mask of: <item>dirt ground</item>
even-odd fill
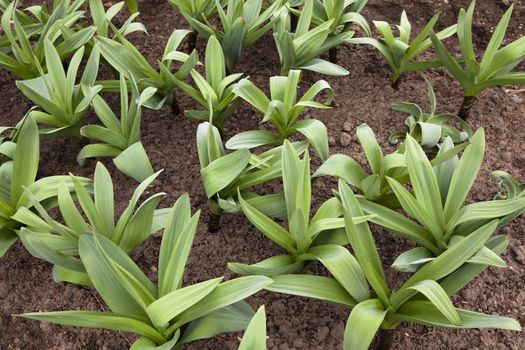
[[[279,249],[262,235],[241,215],[223,215],[221,231],[208,235],[206,228],[208,204],[199,176],[199,165],[195,141],[197,122],[173,115],[167,107],[159,111],[145,111],[143,115],[142,139],[155,169],[165,169],[151,192],[168,192],[161,205],[169,207],[184,191],[190,194],[194,210],[203,208],[203,214],[186,271],[185,284],[191,284],[217,276],[233,277],[226,267],[227,262],[253,263],[280,253]],[[77,309],[101,310],[102,306],[95,292],[81,287],[53,283],[49,264],[32,257],[18,244],[0,260],[0,349],[127,349],[133,340],[133,335],[118,332],[59,326],[11,317],[22,312]],[[391,149],[386,139],[391,132],[402,129],[404,116],[389,109],[390,103],[407,100],[427,107],[424,79],[418,74],[409,74],[396,92],[389,85],[390,71],[382,58],[369,47],[347,47],[340,49],[340,63],[351,71],[348,77],[327,79],[335,92],[334,108],[328,111],[308,110],[304,116],[322,120],[329,129],[332,154],[345,153],[363,162],[364,158],[355,135],[355,128],[364,122],[370,125],[385,148]],[[522,143],[525,138],[525,94],[501,89],[492,89],[483,93],[475,107],[471,122],[474,128],[484,127],[487,135],[486,158],[471,196],[473,200],[489,200],[497,190],[497,183],[489,177],[492,170],[505,169],[524,182],[525,154]],[[248,301],[254,306],[266,304],[268,319],[268,348],[278,350],[303,349],[342,349],[343,329],[350,310],[309,299],[262,292]],[[513,317],[525,325],[525,218],[521,217],[499,232],[510,236],[511,245],[503,256],[509,267],[505,269],[490,268],[454,298],[455,305],[468,309]],[[525,335],[521,332],[494,330],[451,330],[403,324],[395,332],[393,349],[525,349]],[[459,8],[468,6],[468,0],[370,0],[363,15],[369,20],[385,20],[397,24],[402,10],[406,9],[415,31],[420,30],[435,12],[442,11],[440,27],[454,24]],[[148,29],[150,36],[134,35],[133,40],[152,63],[160,57],[165,43],[173,29],[186,27],[184,20],[165,1],[153,0],[141,2],[141,19]],[[91,176],[96,162],[91,160],[85,167],[78,167],[76,159],[80,146],[74,140],[61,139],[42,141],[39,176],[71,173]],[[267,87],[269,77],[279,73],[279,61],[272,38],[269,34],[243,54],[238,70],[247,74],[257,85]],[[0,125],[14,125],[32,105],[14,86],[15,78],[4,71],[0,71]],[[485,47],[498,20],[508,5],[509,0],[479,0],[475,17],[474,36],[478,47]],[[434,84],[440,112],[456,112],[462,99],[460,87],[441,69],[425,72]],[[226,126],[226,139],[239,132],[258,128],[261,116],[243,103]],[[387,266],[409,245],[404,241],[373,226],[383,263]],[[161,238],[155,235],[135,251],[133,257],[153,279]],[[123,210],[137,183],[119,173],[109,160],[103,160],[113,174],[118,209]],[[190,344],[184,349],[237,349],[239,334],[224,334],[210,340]],[[525,1],[518,0],[507,37],[513,39],[524,34]],[[316,182],[314,192],[317,206],[328,197],[337,182],[328,179]],[[387,267],[388,276],[393,285],[405,276]],[[306,74],[302,88],[325,77]],[[181,105],[188,110],[196,105],[181,93]],[[197,46],[202,54],[205,44],[201,38]],[[118,111],[118,99],[113,95],[113,105]],[[279,190],[276,184],[265,188],[271,191]],[[314,169],[320,164],[315,160]]]

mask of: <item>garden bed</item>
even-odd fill
[[[195,140],[197,122],[173,114],[167,107],[157,111],[146,110],[143,114],[142,140],[155,169],[165,169],[150,192],[166,191],[161,207],[169,206],[183,193],[189,193],[194,211],[202,207],[203,213],[186,270],[185,285],[224,275],[228,278],[234,276],[227,268],[227,262],[254,263],[281,252],[240,214],[223,215],[221,229],[215,234],[207,234],[206,221],[209,205],[199,175],[199,164]],[[18,242],[2,259],[0,275],[0,349],[127,349],[134,338],[130,334],[52,325],[10,316],[22,312],[78,309],[101,310],[103,304],[94,291],[73,285],[52,283],[50,264],[31,257]],[[389,148],[388,137],[392,132],[403,129],[404,116],[389,109],[392,102],[407,101],[427,106],[425,82],[419,74],[408,74],[397,92],[389,84],[390,71],[382,58],[368,46],[344,46],[339,53],[340,64],[350,71],[349,77],[328,78],[306,73],[304,81],[311,83],[325,78],[334,89],[335,101],[332,110],[310,110],[304,115],[321,120],[328,127],[332,154],[343,153],[365,162],[354,129],[363,122],[372,127],[383,147]],[[497,192],[497,182],[490,178],[492,170],[503,169],[524,182],[525,158],[525,94],[498,88],[485,91],[474,108],[470,122],[473,128],[485,127],[487,150],[482,169],[471,195],[473,200],[488,200]],[[248,300],[255,307],[265,303],[268,317],[268,349],[341,349],[345,324],[349,311],[320,301],[266,292],[262,292]],[[521,216],[501,231],[509,236],[511,243],[503,258],[508,264],[508,269],[489,268],[455,297],[454,304],[467,309],[508,316],[525,325],[525,217]],[[497,330],[452,330],[402,324],[395,332],[395,349],[525,349],[525,333]],[[397,23],[404,8],[417,31],[437,12],[442,11],[440,26],[455,24],[458,8],[468,6],[468,1],[442,1],[370,0],[363,14],[369,20],[384,20]],[[132,35],[132,40],[152,63],[161,55],[165,43],[174,28],[185,28],[185,22],[166,1],[154,0],[140,3],[141,19],[150,35]],[[70,138],[42,142],[39,176],[72,173],[91,177],[96,161],[89,161],[86,167],[77,166],[76,157],[81,146]],[[271,35],[267,34],[260,42],[246,50],[237,69],[259,86],[267,87],[268,77],[279,74],[279,60]],[[0,74],[0,125],[15,125],[32,104],[14,87],[15,78],[2,70]],[[479,48],[486,45],[497,21],[506,9],[508,0],[478,0],[473,36]],[[456,113],[462,99],[461,89],[442,69],[425,72],[435,87],[439,112]],[[225,140],[242,131],[257,129],[261,116],[244,102],[230,120],[225,131]],[[405,241],[373,226],[380,254],[386,267],[409,246]],[[133,257],[150,278],[154,279],[161,236],[154,236],[134,252]],[[110,161],[104,161],[115,181],[117,211],[123,209],[135,186],[134,181],[118,172]],[[190,344],[185,349],[237,349],[237,334],[233,333]],[[525,4],[518,0],[508,34],[510,40],[524,33]],[[316,205],[320,205],[337,185],[336,181],[325,178],[316,181],[313,190]],[[403,274],[387,268],[389,281],[397,286]],[[199,108],[188,98],[180,94],[180,103],[183,108]],[[198,50],[203,53],[205,41],[198,40]],[[321,163],[316,159],[311,167],[316,168]],[[118,109],[118,99],[114,96],[113,105]]]

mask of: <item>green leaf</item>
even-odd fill
[[[262,305],[258,310],[249,324],[245,332],[241,342],[239,346],[238,350],[266,350],[266,320],[265,309]]]
[[[336,280],[332,278],[320,276],[295,274],[281,275],[272,277],[273,283],[265,288],[269,291],[312,298],[346,306],[349,307],[354,307],[358,302],[352,298],[346,289],[342,287],[340,283]]]
[[[467,147],[458,163],[451,179],[448,194],[445,203],[445,216],[447,220],[450,220],[464,205],[467,196],[477,176],[483,160],[485,145],[485,137],[483,129],[479,129],[471,139],[471,143]]]
[[[221,308],[238,302],[256,293],[271,284],[272,280],[266,277],[260,276],[248,276],[234,279],[220,284],[209,294],[204,298],[178,316],[174,325],[175,329],[189,322],[199,318]]]
[[[459,325],[452,324],[431,302],[425,301],[411,301],[406,303],[400,308],[396,314],[392,315],[392,320],[405,321],[432,326],[452,328],[494,328],[521,331],[521,327],[518,322],[510,318],[501,316],[491,315],[460,309],[456,309],[461,321]]]
[[[367,174],[361,166],[353,159],[346,155],[340,154],[336,154],[329,157],[317,170],[312,177],[329,176],[339,177],[349,184],[358,188],[361,188],[361,183],[367,176]]]
[[[173,207],[169,211],[168,217],[164,226],[164,232],[159,255],[159,266],[158,270],[159,290],[159,296],[163,296],[175,290],[181,285],[185,267],[191,248],[196,231],[200,213],[198,211],[192,218],[189,196],[185,194],[178,199]]]
[[[381,300],[387,305],[390,293],[386,279],[377,250],[374,239],[367,223],[354,224],[353,217],[364,216],[363,211],[357,199],[349,187],[341,180],[339,180],[339,191],[340,197],[343,207],[345,222],[347,236],[351,244],[357,259],[368,281]]]
[[[257,147],[267,145],[277,144],[282,139],[279,135],[269,131],[263,130],[257,130],[253,131],[249,131],[240,133],[236,135],[229,139],[226,143],[226,147],[229,149],[239,149],[246,148],[248,149]]]
[[[217,193],[232,183],[245,169],[251,158],[250,152],[246,149],[241,149],[221,157],[211,162],[211,163],[201,170],[201,174],[206,193],[209,199]]]
[[[417,201],[422,204],[423,210],[433,217],[436,222],[437,226],[433,231],[444,230],[445,226],[445,218],[441,199],[441,195],[438,183],[432,167],[426,155],[421,147],[414,138],[408,135],[405,142],[407,166],[411,181]]]
[[[419,292],[429,299],[436,307],[449,321],[455,325],[459,325],[461,322],[459,315],[453,305],[448,296],[441,286],[436,282],[432,280],[423,280],[408,288],[415,290]]]
[[[191,322],[187,327],[180,342],[185,343],[200,339],[205,339],[210,338],[218,334],[226,332],[232,332],[244,330],[249,323],[254,314],[253,309],[244,300],[222,308],[212,312],[209,314]]]
[[[387,312],[379,299],[369,299],[361,302],[352,309],[345,328],[345,334],[343,346],[344,350],[364,350],[368,349],[376,333],[384,319]]]
[[[118,169],[125,174],[140,182],[153,175],[154,171],[146,152],[141,142],[138,142],[131,145],[123,151],[120,155],[113,159],[113,161]]]
[[[100,328],[122,331],[131,332],[145,336],[153,340],[158,343],[164,343],[166,340],[159,332],[147,324],[126,315],[111,313],[83,311],[58,311],[56,312],[48,312],[26,313],[19,316],[36,320],[79,327]]]
[[[201,300],[212,292],[222,281],[223,277],[219,277],[214,279],[199,283],[173,291],[170,293],[163,296],[152,303],[147,307],[146,311],[154,325],[158,328],[162,328],[177,316]]]
[[[293,126],[295,129],[305,136],[312,145],[316,152],[323,161],[328,159],[329,155],[328,134],[326,126],[322,122],[318,120],[312,119],[307,119],[300,121],[296,122]]]
[[[336,279],[348,292],[353,298],[359,302],[370,298],[367,281],[359,263],[346,248],[334,245],[316,246],[308,250],[307,254],[312,254],[325,266]]]
[[[296,253],[295,242],[290,233],[286,231],[283,227],[273,221],[244,200],[239,193],[239,199],[243,212],[251,223],[262,233],[277,244],[285,249],[289,252]]]
[[[18,133],[18,136],[16,141],[17,145],[13,158],[13,167],[11,181],[11,205],[16,206],[24,191],[24,187],[28,187],[34,183],[38,169],[39,157],[39,136],[37,124],[31,115],[27,115],[24,120]]]
[[[149,291],[152,295],[156,296],[157,292],[156,288],[128,256],[117,246],[105,237],[93,234],[83,234],[79,240],[79,253],[87,272],[97,291],[105,302],[113,312],[126,314],[139,319],[147,319],[147,315],[133,294],[135,290],[128,285],[123,284],[121,278],[120,280],[117,273],[125,271],[131,276],[136,279],[138,285]]]

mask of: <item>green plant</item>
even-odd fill
[[[338,22],[343,18],[345,26],[351,23],[356,23],[362,26],[365,31],[369,31],[368,26],[364,20],[360,15],[354,13],[347,18],[343,16],[339,17],[335,14],[321,24],[310,30],[311,23],[321,18],[319,17],[314,17],[314,5],[320,6],[313,0],[306,0],[303,8],[301,11],[296,29],[292,32],[288,11],[286,6],[275,16],[279,19],[274,27],[274,39],[277,46],[281,64],[281,75],[287,75],[290,70],[295,69],[309,70],[323,74],[335,76],[342,76],[350,74],[347,70],[340,66],[317,57],[322,54],[350,40],[355,33],[342,30],[340,33],[337,29]]]
[[[343,348],[347,350],[364,350],[369,348],[376,333],[380,330],[380,349],[389,349],[392,343],[391,332],[402,322],[410,322],[425,325],[450,328],[497,328],[521,331],[520,324],[511,318],[475,312],[454,307],[450,298],[489,266],[485,261],[471,261],[479,251],[484,249],[499,257],[508,243],[508,238],[501,236],[490,238],[497,226],[498,220],[492,220],[456,242],[451,248],[434,260],[417,271],[398,290],[390,290],[372,234],[366,222],[356,224],[353,219],[364,215],[358,200],[347,185],[340,179],[339,186],[339,193],[344,214],[346,233],[359,265],[358,271],[364,278],[356,279],[354,273],[339,270],[337,274],[332,272],[335,278],[307,275],[286,275],[273,277],[273,284],[266,288],[272,291],[315,298],[344,306],[351,309],[345,330]],[[355,293],[355,288],[365,291],[360,296]],[[373,290],[369,293],[368,284]]]
[[[133,44],[121,36],[117,35],[119,42],[103,37],[97,36],[95,46],[99,49],[102,56],[121,74],[128,78],[131,74],[136,80],[141,91],[149,86],[157,89],[157,94],[143,104],[149,108],[158,109],[164,105],[169,105],[175,114],[180,114],[180,108],[175,93],[175,87],[194,95],[194,89],[188,84],[184,82],[198,62],[198,54],[195,50],[189,55],[178,51],[179,45],[190,32],[186,30],[175,30],[170,37],[165,48],[162,59],[159,63],[159,71],[152,67],[147,60]],[[116,92],[120,91],[120,81],[99,81],[105,91]],[[170,70],[174,62],[182,63],[174,73]]]
[[[336,154],[329,157],[317,170],[312,177],[316,178],[322,176],[331,176],[339,178],[343,180],[353,188],[359,194],[370,201],[392,209],[396,209],[400,208],[399,202],[392,190],[388,178],[394,179],[401,184],[406,184],[409,180],[409,175],[407,167],[404,144],[397,150],[390,154],[385,155],[378,142],[372,129],[366,124],[359,125],[356,131],[357,137],[365,154],[370,169],[370,173],[353,158],[343,154]],[[430,162],[433,166],[437,166],[453,158],[468,145],[464,143],[446,150],[442,152]]]
[[[91,55],[83,74],[80,83],[76,85],[77,74],[84,52],[83,46],[74,54],[66,71],[62,65],[58,51],[47,38],[44,42],[44,48],[48,73],[44,74],[41,68],[42,76],[34,79],[17,81],[16,85],[29,99],[43,110],[32,112],[38,123],[49,125],[50,127],[40,131],[45,136],[61,136],[65,135],[80,138],[80,130],[84,121],[84,116],[92,99],[98,94],[102,87],[98,85],[94,85],[98,70],[99,54],[95,49]]]
[[[508,173],[504,171],[499,170],[493,172],[492,176],[499,181],[499,189],[498,193],[494,197],[494,199],[499,200],[509,200],[521,197],[525,195],[525,184],[521,184],[513,177]],[[500,219],[500,225],[502,226],[516,218],[521,215],[523,211],[517,207],[515,212],[504,217]]]
[[[39,77],[45,73],[41,70],[49,66],[46,61],[45,44],[48,40],[55,46],[60,62],[81,48],[92,38],[96,30],[93,26],[74,31],[68,28],[78,21],[82,17],[83,11],[75,11],[84,1],[76,1],[68,11],[62,4],[55,8],[43,27],[36,32],[21,23],[20,12],[15,10],[16,1],[9,4],[1,18],[1,27],[11,47],[9,55],[0,51],[0,66],[22,79],[30,79]],[[38,33],[38,38],[33,44],[30,39]]]
[[[197,131],[197,144],[202,178],[205,191],[210,201],[210,216],[208,222],[208,228],[210,232],[215,232],[219,229],[220,219],[222,212],[236,212],[240,210],[238,190],[248,203],[267,215],[272,217],[285,218],[286,214],[283,195],[266,195],[260,196],[250,190],[253,186],[265,183],[280,177],[282,172],[281,147],[271,149],[258,155],[252,154],[244,147],[226,155],[220,135],[219,130],[210,123],[204,122],[199,125]],[[297,152],[303,152],[309,144],[298,142],[293,144]]]
[[[394,208],[398,207],[398,204],[387,181],[387,177],[392,177],[404,184],[408,179],[405,157],[401,149],[385,156],[372,130],[367,124],[361,124],[356,131],[357,137],[366,156],[371,172],[369,175],[364,167],[351,157],[341,154],[336,154],[329,157],[317,170],[312,177],[316,178],[322,176],[333,176],[344,180],[354,188],[360,194],[366,198],[382,205]]]
[[[218,127],[223,130],[225,123],[238,105],[240,101],[233,91],[235,85],[235,81],[241,77],[242,73],[226,75],[224,56],[220,43],[215,36],[211,36],[208,41],[206,48],[205,59],[205,77],[196,70],[192,70],[191,75],[199,91],[189,95],[207,109],[203,111],[191,110],[185,111],[185,115],[191,118],[199,120],[209,120],[211,113],[213,122]]]
[[[138,0],[124,0],[125,3],[131,13],[134,14],[138,13]]]
[[[433,166],[416,140],[407,134],[405,154],[409,180],[412,190],[410,191],[397,181],[391,178],[387,180],[405,212],[415,221],[398,212],[370,202],[364,199],[359,199],[366,213],[377,215],[371,221],[396,234],[418,243],[420,247],[414,248],[400,255],[394,263],[394,267],[403,271],[414,271],[452,249],[467,237],[488,223],[496,222],[495,229],[501,227],[525,210],[525,197],[521,195],[508,199],[469,203],[465,200],[476,178],[482,163],[485,145],[483,129],[479,129],[473,136],[470,143],[465,149],[460,159],[456,156],[437,166]],[[485,264],[502,267],[506,264],[496,255],[492,254],[486,249],[481,249],[470,261],[474,263],[481,261]],[[437,156],[453,148],[453,142],[447,137]]]
[[[417,104],[403,102],[399,103],[395,103],[391,106],[393,110],[409,114],[405,121],[409,134],[413,137],[425,148],[434,148],[447,137],[450,137],[455,144],[461,143],[472,137],[473,132],[471,127],[462,119],[455,115],[449,114],[442,114],[436,115],[436,111],[437,107],[435,94],[431,83],[425,78],[427,85],[427,93],[429,98],[431,109],[431,113],[425,113]],[[396,144],[405,138],[406,133],[401,130],[390,135],[389,140],[391,144]],[[447,125],[450,121],[458,123],[464,131],[461,131],[453,125]]]
[[[297,120],[305,108],[328,109],[333,99],[333,91],[327,82],[323,80],[317,82],[297,101],[297,92],[302,73],[298,70],[291,70],[287,77],[281,76],[270,77],[270,99],[260,89],[247,79],[243,79],[234,87],[233,92],[238,96],[249,103],[264,115],[263,122],[270,122],[278,132],[259,130],[244,132],[232,137],[225,145],[230,149],[251,148],[268,145],[280,145],[288,138],[299,133],[304,135],[312,145],[321,159],[325,160],[328,156],[328,135],[326,127],[321,121],[315,119]],[[315,102],[315,98],[323,91],[326,91],[327,97],[324,103]]]
[[[246,330],[239,346],[238,350],[266,350],[266,318],[265,309],[262,305],[255,314],[250,322],[246,328]]]
[[[228,0],[219,0],[217,6],[217,0],[168,0],[170,4],[178,10],[185,18],[192,28],[192,32],[189,37],[190,45],[190,50],[194,49],[196,45],[197,35],[198,31],[196,28],[201,26],[201,23],[209,23],[209,21],[213,16],[217,14],[217,8],[219,7],[223,8]],[[196,23],[196,27],[192,26]]]
[[[367,36],[371,36],[371,32],[367,22],[360,14],[369,0],[314,0],[314,4],[312,13],[312,22],[314,25],[319,26],[326,22],[331,21],[330,36],[334,36],[346,31],[351,24],[357,23],[365,32]],[[329,51],[330,62],[337,63],[337,47],[332,47]],[[292,7],[289,7],[291,12],[293,12],[296,16],[300,16],[301,11]]]
[[[56,199],[58,192],[59,184],[63,183],[64,192],[72,189],[73,185],[67,176],[53,176],[36,179],[39,162],[39,135],[33,112],[29,112],[19,124],[16,129],[5,127],[0,128],[0,134],[11,133],[7,136],[0,139],[0,257],[4,255],[7,251],[18,239],[17,231],[23,224],[12,217],[18,210],[33,211],[36,204],[49,210],[56,206]],[[88,186],[90,181],[84,178],[78,178],[79,183]],[[32,199],[28,197],[26,191],[33,193]]]
[[[85,165],[88,158],[107,157],[112,157],[118,169],[140,182],[153,174],[153,169],[140,140],[141,116],[141,107],[149,98],[155,94],[156,89],[151,87],[140,93],[134,78],[130,75],[129,84],[131,88],[131,96],[128,98],[128,81],[121,75],[120,86],[120,94],[121,108],[120,119],[116,117],[114,113],[102,97],[98,95],[94,97],[91,103],[96,114],[103,125],[85,125],[80,131],[81,135],[90,139],[102,142],[84,146],[76,159],[80,165]]]
[[[356,272],[356,276],[359,277],[357,263],[347,250],[338,244],[347,244],[346,238],[341,241],[341,236],[333,231],[344,227],[344,219],[340,217],[342,213],[342,209],[338,200],[333,198],[324,203],[311,218],[311,191],[310,158],[307,150],[301,160],[295,149],[289,142],[285,141],[282,150],[282,174],[288,230],[245,201],[239,193],[239,199],[243,212],[250,222],[262,233],[285,250],[289,254],[275,256],[252,265],[233,263],[228,264],[229,269],[241,275],[259,275],[274,276],[282,274],[298,273],[304,270],[310,260],[318,260],[335,274],[342,269]],[[371,218],[363,215],[354,219],[356,223],[365,221]],[[350,288],[359,295],[364,294],[364,290]]]
[[[242,50],[250,46],[254,43],[271,28],[276,18],[274,15],[280,6],[280,0],[263,10],[263,0],[228,0],[225,12],[220,1],[216,1],[216,7],[222,27],[222,31],[218,29],[205,18],[203,18],[203,22],[195,17],[189,16],[185,16],[193,29],[207,39],[214,35],[218,39],[222,46],[225,57],[225,63],[229,72],[234,72],[235,67],[241,55]]]
[[[115,16],[119,14],[123,8],[125,2],[132,13],[132,14],[124,23],[121,27],[117,29],[120,36],[124,37],[134,32],[142,32],[147,33],[145,26],[141,23],[133,21],[139,16],[136,5],[130,7],[131,3],[136,3],[136,1],[122,1],[110,6],[106,11],[102,0],[89,0],[89,8],[93,23],[97,29],[96,34],[103,37],[109,37],[110,24]],[[117,37],[117,33],[113,33],[113,38]],[[112,28],[116,30],[116,27]]]
[[[111,311],[107,312],[78,311],[41,312],[24,314],[19,316],[38,320],[81,327],[101,328],[131,332],[141,336],[132,344],[132,349],[150,349],[161,346],[166,349],[180,349],[183,344],[194,340],[211,337],[222,332],[237,331],[245,328],[254,313],[252,309],[243,299],[257,292],[272,282],[269,278],[258,276],[245,277],[222,282],[223,276],[182,288],[184,271],[197,226],[199,213],[192,216],[189,199],[186,194],[178,200],[170,211],[168,220],[165,225],[159,256],[158,277],[158,287],[153,284],[132,260],[114,243],[106,237],[95,234],[82,234],[79,239],[78,251],[89,277],[95,288]]]
[[[457,31],[462,57],[458,59],[454,58],[446,49],[439,37],[431,33],[431,38],[437,54],[442,63],[449,72],[460,84],[464,91],[464,99],[458,114],[462,119],[467,119],[471,109],[477,98],[482,91],[490,87],[513,84],[525,84],[525,73],[511,71],[525,59],[525,36],[520,38],[500,49],[513,11],[513,5],[506,11],[496,27],[480,63],[478,63],[472,37],[472,23],[476,1],[472,1],[467,11],[461,8],[458,19]]]
[[[412,41],[410,39],[412,28],[405,12],[403,10],[400,23],[397,27],[399,31],[399,37],[395,37],[390,24],[383,21],[373,21],[374,25],[382,36],[379,40],[372,38],[354,38],[349,41],[354,44],[365,44],[370,45],[377,49],[384,57],[391,69],[393,74],[392,81],[392,87],[398,88],[402,75],[408,72],[422,70],[443,65],[442,61],[436,60],[416,60],[416,58],[425,52],[432,46],[432,42],[429,36],[436,24],[439,18],[439,14],[435,15],[418,34]],[[436,36],[443,40],[453,35],[456,31],[456,24],[439,32]]]
[[[31,254],[54,264],[53,273],[55,281],[66,281],[79,284],[90,285],[91,281],[78,255],[79,238],[83,233],[90,232],[96,233],[110,240],[128,255],[154,232],[160,229],[159,219],[154,225],[156,214],[156,208],[164,193],[158,193],[148,197],[139,206],[139,199],[160,172],[153,174],[141,183],[136,189],[128,205],[116,223],[114,216],[114,198],[113,183],[108,171],[101,163],[97,163],[93,184],[94,198],[90,194],[90,190],[76,177],[72,175],[70,181],[74,186],[73,196],[69,193],[66,181],[61,181],[58,187],[58,209],[66,225],[62,224],[50,217],[44,207],[35,202],[36,213],[23,207],[17,210],[13,218],[24,225],[19,234],[24,245]],[[77,198],[82,210],[80,211],[75,204],[74,197]],[[28,188],[27,197],[34,198],[33,194]]]

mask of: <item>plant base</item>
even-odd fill
[[[213,212],[210,209],[208,220],[208,232],[210,233],[214,233],[218,232],[220,228],[220,224],[221,214],[217,214]]]
[[[188,49],[190,54],[196,47],[197,43],[197,39],[198,35],[195,31],[191,31],[188,35]]]
[[[382,329],[379,332],[379,342],[377,348],[377,350],[390,350],[392,346],[393,342],[393,338],[394,330]]]
[[[181,113],[181,109],[177,98],[174,90],[172,93],[171,102],[170,107],[171,105],[171,109],[174,115],[178,115]]]
[[[473,106],[477,99],[477,97],[475,96],[465,96],[463,100],[462,104],[458,113],[458,116],[462,119],[466,121],[469,117]]]
[[[332,47],[334,48],[329,49],[329,61],[332,63],[336,64],[338,60],[338,51],[337,47]]]
[[[392,81],[391,87],[398,92],[399,88],[401,82],[401,78],[397,78],[396,80]]]

